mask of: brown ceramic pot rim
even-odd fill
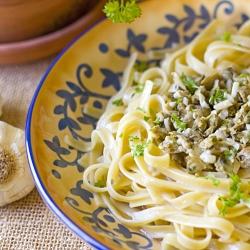
[[[0,65],[12,64],[19,63],[24,63],[42,59],[57,54],[85,30],[87,29],[105,17],[102,11],[103,7],[107,0],[100,0],[94,8],[85,15],[77,20],[71,24],[61,29],[43,36],[38,37],[23,41],[18,42],[4,43],[0,43]]]

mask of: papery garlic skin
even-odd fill
[[[23,130],[12,126],[4,122],[0,121],[0,152],[4,150],[9,152],[13,158],[15,162],[15,166],[14,173],[8,178],[4,181],[0,182],[0,207],[22,198],[32,191],[35,186],[29,167],[26,155],[25,146],[25,134]]]

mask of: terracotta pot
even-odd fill
[[[72,23],[92,9],[99,0],[0,0],[0,43],[7,43],[25,40],[45,35],[60,29]]]
[[[33,61],[57,54],[74,39],[84,31],[105,17],[105,16],[102,10],[107,0],[98,0],[97,4],[92,8],[84,15],[72,23],[62,28],[50,33],[26,40],[7,43],[0,43],[0,66],[8,64],[24,63]],[[12,0],[12,2],[17,1],[19,0]],[[5,0],[0,0],[0,2]]]

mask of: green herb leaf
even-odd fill
[[[153,122],[153,124],[158,125],[161,123],[160,117],[157,117]]]
[[[237,149],[233,147],[231,150],[232,150],[235,155],[237,154],[238,150]]]
[[[231,38],[231,34],[227,32],[225,32],[220,38],[220,40],[222,40],[226,42],[229,42]]]
[[[135,156],[140,157],[138,156],[142,156],[144,155],[144,151],[146,147],[148,147],[151,142],[149,139],[145,144],[139,144],[130,146],[130,150],[132,151],[132,157],[134,158]]]
[[[209,99],[209,103],[210,105],[214,105],[215,101],[222,101],[226,99],[225,95],[226,91],[227,90],[221,89],[215,89],[211,91],[211,94]]]
[[[183,72],[182,75],[180,77],[183,83],[187,88],[191,94],[195,94],[193,93],[199,88],[196,84],[192,77],[188,76],[185,76]]]
[[[146,116],[144,116],[144,120],[147,121],[152,117]]]
[[[157,111],[151,108],[150,109],[150,113],[153,114],[157,114]]]
[[[139,82],[138,80],[134,79],[134,82],[136,82],[138,86],[135,90],[138,94],[139,93],[143,92],[144,88],[145,85]]]
[[[122,138],[123,137],[123,133],[120,133],[119,138]]]
[[[136,0],[131,0],[126,2],[126,4],[124,4],[124,0],[119,1],[113,0],[108,0],[110,1],[105,4],[103,11],[106,15],[108,19],[109,19],[114,23],[123,23],[121,22],[129,23],[133,22],[135,18],[137,18],[141,16],[141,9],[137,3],[136,4]]]
[[[176,102],[175,105],[175,110],[177,110],[177,107],[180,102],[181,104],[182,98],[180,97],[178,97]]]
[[[122,106],[123,104],[122,98],[120,99],[118,99],[112,102],[113,105],[118,106]]]
[[[249,76],[250,76],[250,74],[246,72],[244,73],[242,73],[238,75],[238,77],[243,78]]]
[[[143,72],[149,68],[148,62],[145,61],[141,61],[143,62],[135,63],[134,68],[135,70],[139,72]]]
[[[222,125],[226,127],[228,127],[229,121],[228,119],[225,119]],[[211,105],[213,105],[212,103]],[[214,100],[213,99],[213,101],[214,101]]]
[[[204,179],[209,180],[211,180],[212,181],[214,186],[219,186],[220,182],[220,181],[213,176],[211,172],[205,177],[204,178]]]
[[[173,112],[171,116],[172,117],[175,123],[177,128],[181,130],[181,131],[186,130],[186,123],[181,121],[179,118],[180,117],[177,117]]]
[[[129,141],[139,140],[139,137],[137,136],[129,136]]]
[[[145,87],[138,87],[135,89],[136,93],[140,93],[143,92],[144,88]]]
[[[140,112],[146,113],[146,111],[139,107],[136,108],[137,111],[142,111]]]
[[[102,180],[97,180],[99,181],[94,184],[95,187],[104,188],[105,187],[103,178]]]
[[[244,197],[243,202],[248,204],[249,206],[250,204],[250,198],[245,198]]]
[[[246,193],[242,190],[240,188],[241,179],[236,175],[233,173],[229,176],[232,180],[232,183],[229,189],[229,190],[231,197],[219,197],[222,203],[222,208],[219,213],[221,215],[225,216],[227,207],[233,207],[240,202],[240,200],[245,198]]]
[[[223,153],[226,158],[230,158],[232,155],[233,154],[229,151],[223,151]]]

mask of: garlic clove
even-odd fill
[[[26,155],[25,144],[25,134],[23,130],[12,126],[4,122],[0,121],[0,207],[22,198],[32,191],[35,186],[29,167]]]

